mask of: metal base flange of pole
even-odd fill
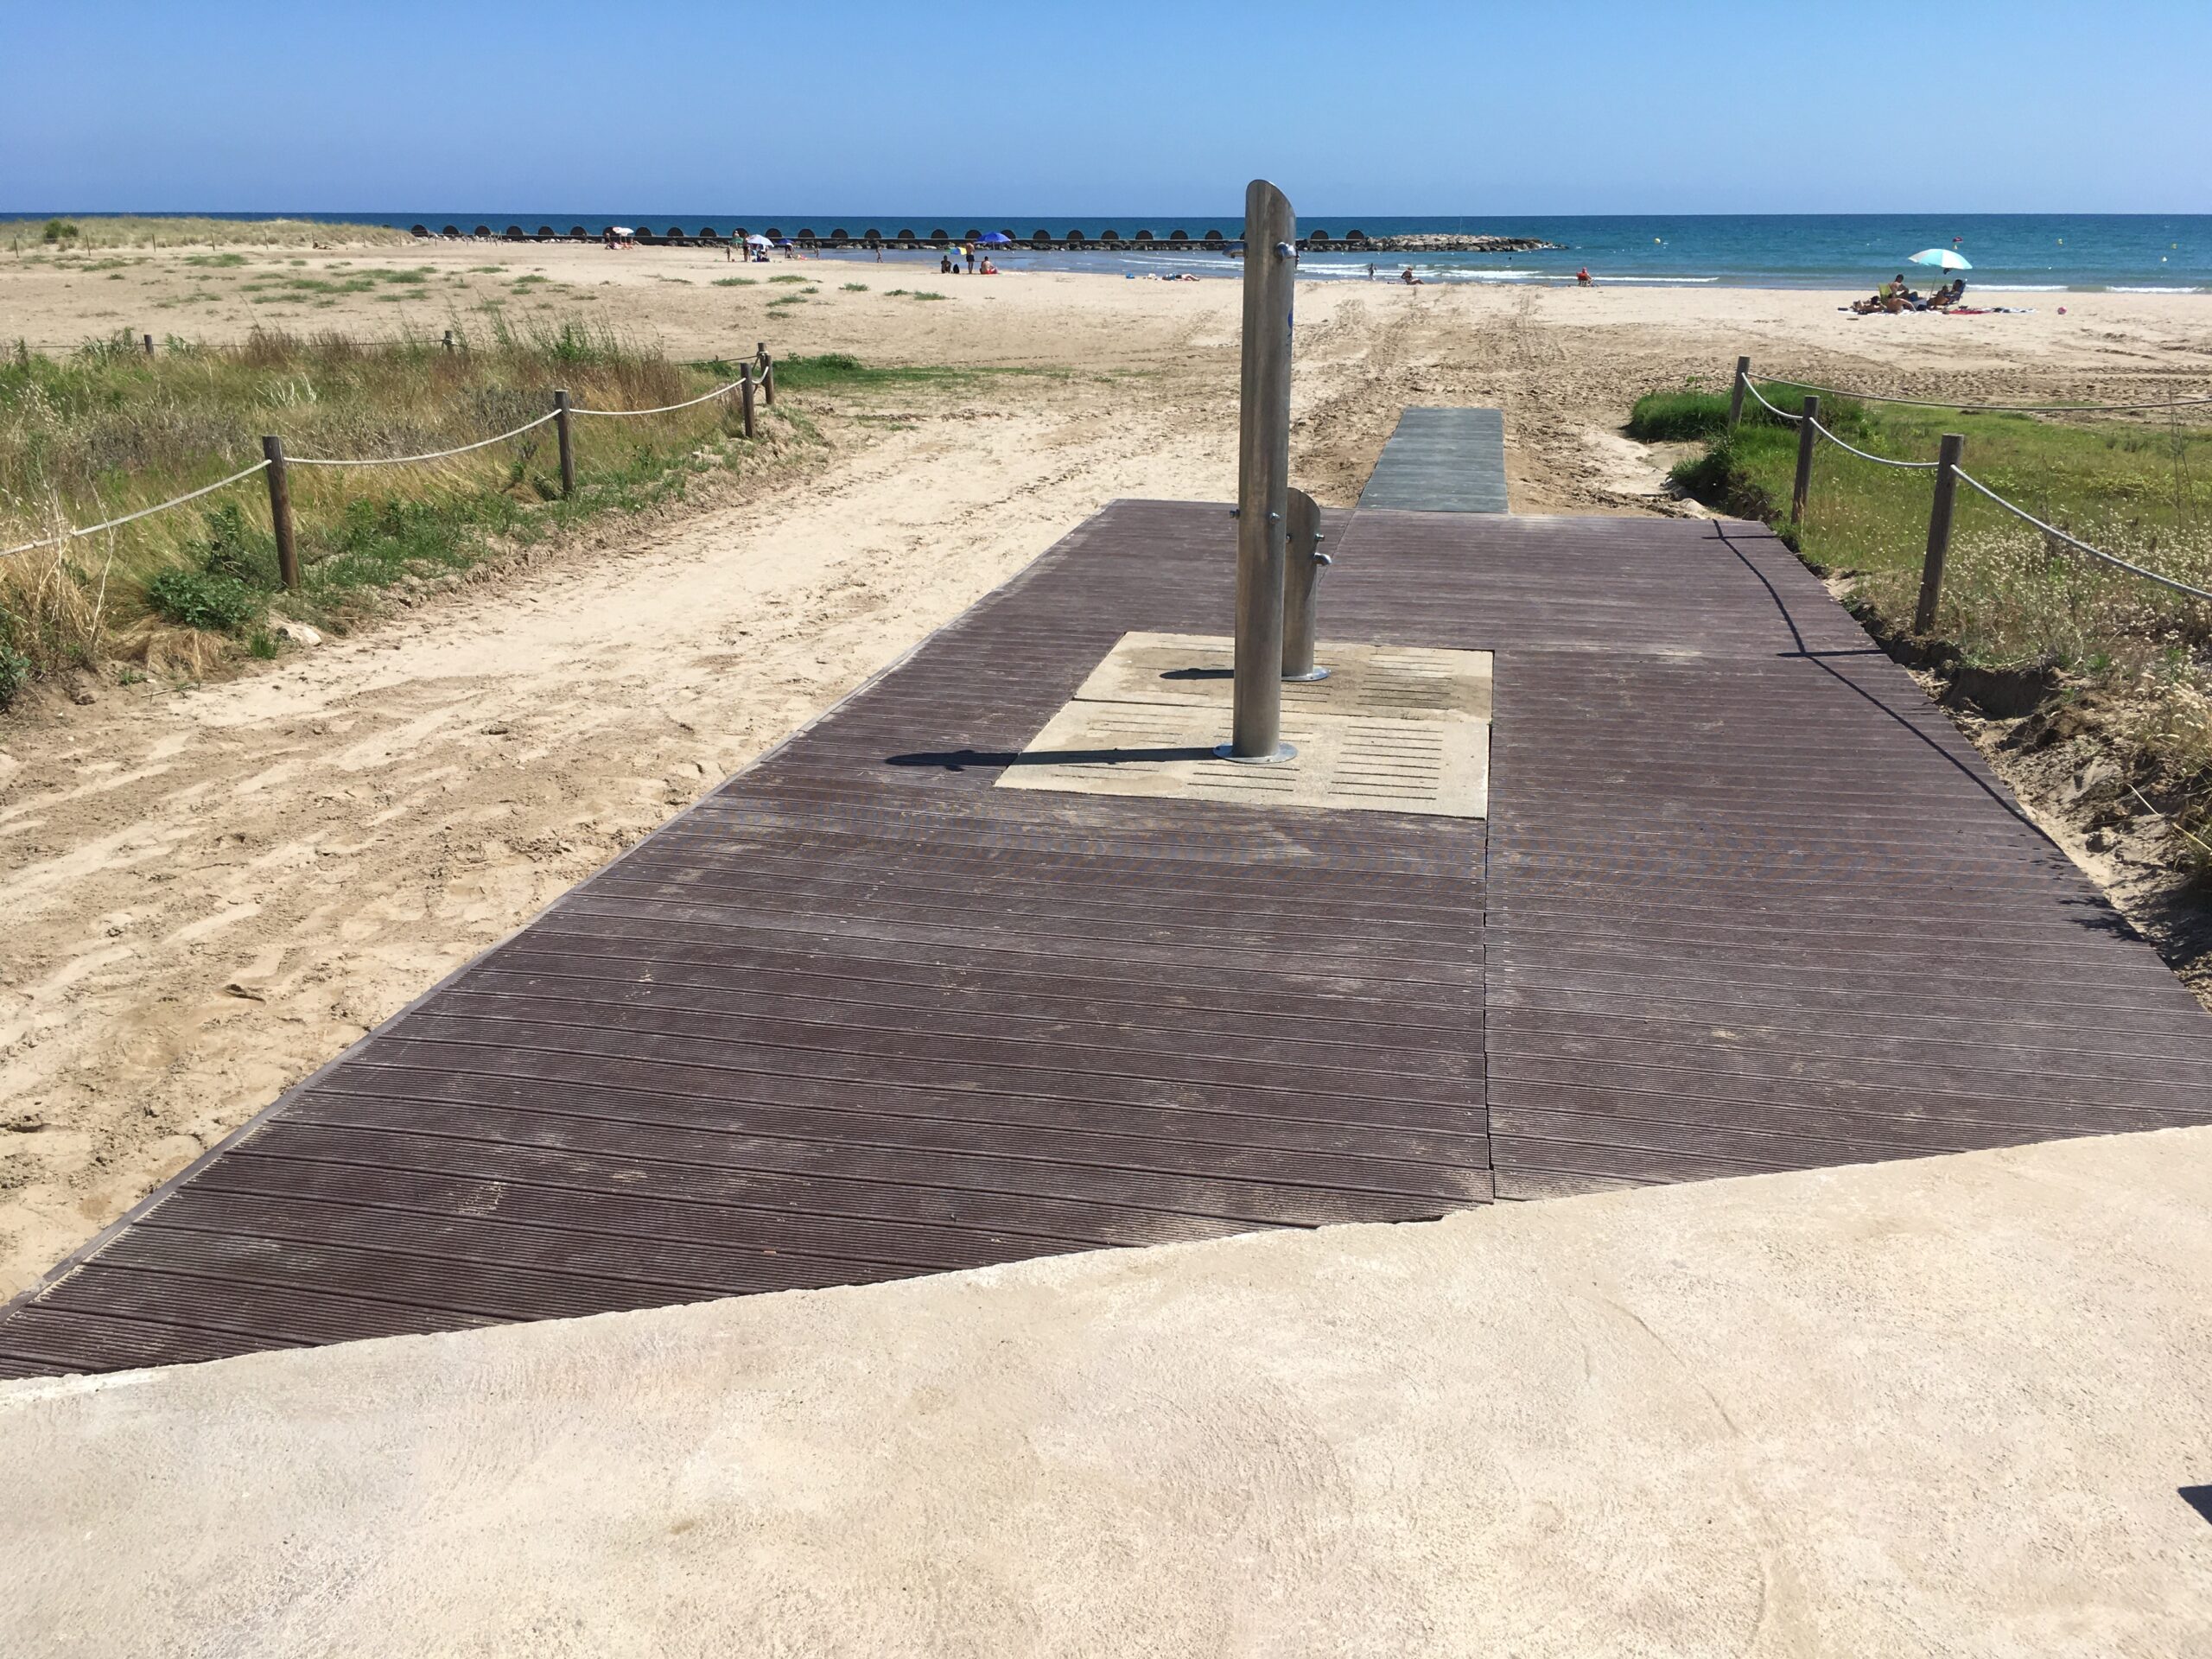
[[[1281,693],[1284,643],[1284,602],[1289,505],[1288,441],[1293,315],[1296,264],[1294,212],[1281,191],[1264,180],[1248,185],[1245,215],[1233,716],[1231,741],[1215,751],[1224,759],[1269,765],[1292,760],[1296,751],[1281,741]]]
[[[1328,678],[1329,670],[1315,663],[1318,585],[1320,571],[1332,563],[1319,548],[1323,539],[1319,506],[1306,492],[1288,490],[1281,679],[1287,682],[1313,682]]]

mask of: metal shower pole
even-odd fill
[[[1216,751],[1225,758],[1264,764],[1288,760],[1295,752],[1281,741],[1280,726],[1288,500],[1288,437],[1293,306],[1296,264],[1294,212],[1282,192],[1264,180],[1248,185],[1245,214],[1234,706],[1231,741]]]

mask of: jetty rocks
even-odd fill
[[[533,233],[515,223],[497,233],[486,223],[467,232],[451,223],[435,232],[425,223],[410,226],[411,235],[423,238],[586,243],[619,238],[626,245],[716,246],[744,243],[755,233],[741,225],[724,233],[710,224],[689,232],[679,224],[657,232],[651,226],[603,226],[595,232],[584,225],[572,225],[564,234],[551,225],[540,225]],[[1198,234],[1176,227],[1160,238],[1146,228],[1127,236],[1109,226],[1093,234],[1074,227],[1061,234],[1040,226],[1024,237],[1015,226],[1001,230],[1003,245],[1028,251],[1203,252],[1236,257],[1243,253],[1243,241],[1212,226]],[[1371,237],[1356,227],[1338,234],[1316,227],[1300,235],[1297,245],[1303,251],[1427,253],[1447,252],[1500,253],[1560,250],[1562,245],[1532,238],[1432,232]],[[890,232],[877,226],[857,232],[842,225],[824,232],[804,226],[788,234],[777,225],[759,232],[772,244],[803,250],[887,249],[947,251],[958,244],[976,245],[986,233],[976,226],[958,234],[946,226],[932,227],[925,235],[912,226]]]
[[[1419,233],[1369,238],[1370,246],[1383,251],[1428,253],[1450,252],[1486,253],[1560,251],[1563,245],[1533,238],[1441,233]]]

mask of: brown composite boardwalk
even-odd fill
[[[1125,631],[1225,632],[1234,530],[1221,507],[1123,502],[1102,513],[886,677],[644,843],[300,1087],[0,1319],[0,1375],[91,1370],[922,1273],[1066,1250],[1343,1220],[1417,1217],[1485,1202],[2212,1120],[2212,1021],[2031,826],[1943,718],[1764,531],[1695,522],[1373,512],[1336,517],[1323,636],[1497,652],[1491,823],[994,790],[992,780]]]

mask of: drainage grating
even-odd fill
[[[1359,499],[1360,507],[1428,512],[1503,513],[1509,511],[1502,412],[1497,409],[1412,407],[1405,408]]]
[[[1284,683],[1283,704],[1287,715],[1305,712],[1370,715],[1408,719],[1458,717],[1487,721],[1491,712],[1491,679],[1490,653],[1363,644],[1321,646],[1316,659],[1330,671],[1325,681]],[[1077,700],[1153,703],[1198,703],[1225,711],[1230,707],[1234,640],[1222,637],[1134,632],[1123,637],[1076,692]]]
[[[1276,766],[1224,761],[1213,753],[1230,728],[1234,642],[1220,638],[1133,632],[1123,639],[998,779],[1001,788],[1478,817],[1486,816],[1491,665],[1490,653],[1364,645],[1325,646],[1319,654],[1330,679],[1284,685],[1283,737],[1298,750],[1295,760]]]

